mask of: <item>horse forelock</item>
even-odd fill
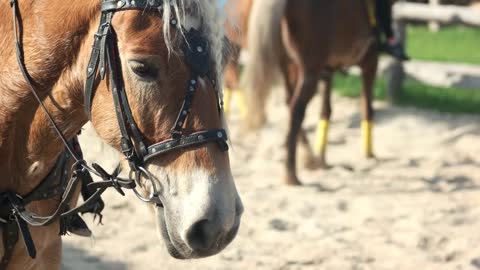
[[[218,83],[223,83],[223,72],[222,68],[223,52],[224,25],[225,17],[223,10],[222,0],[163,0],[163,18],[172,18],[174,15],[185,29],[181,28],[180,31],[187,31],[193,28],[201,30],[209,44],[211,59],[214,64]],[[171,23],[164,23],[163,30],[165,37],[166,46],[170,52],[174,51],[174,44],[170,33]],[[219,93],[220,97],[223,101],[223,92],[220,88]]]

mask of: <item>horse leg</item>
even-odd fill
[[[290,103],[295,89],[295,86],[298,80],[298,69],[295,64],[290,63],[290,64],[286,61],[282,61],[280,67],[284,81],[286,92],[286,99],[287,107]],[[310,145],[307,135],[306,131],[302,128],[299,133],[299,140],[301,147],[302,159],[304,163],[306,168],[310,169],[314,169],[316,165],[315,156]]]
[[[229,116],[231,108],[231,104],[232,92],[231,88],[227,87],[225,87],[224,92],[223,98],[224,102],[224,112],[227,117]]]
[[[378,55],[373,45],[368,52],[364,59],[360,65],[362,72],[363,85],[361,102],[362,104],[362,122],[361,126],[362,130],[363,144],[365,156],[368,158],[374,158],[375,156],[373,152],[372,133],[373,125],[374,111],[372,106],[373,96],[373,88],[377,69],[378,59]]]
[[[331,113],[331,95],[332,79],[332,75],[325,75],[324,82],[324,86],[322,100],[322,105],[320,120],[317,127],[317,132],[315,146],[315,151],[318,157],[316,161],[316,167],[327,168],[326,156],[326,152],[328,143],[328,135]]]
[[[301,149],[302,160],[305,168],[312,170],[316,169],[320,167],[316,159],[310,143],[307,136],[307,131],[306,133],[305,129],[301,128],[299,132],[299,138],[298,138],[300,143]]]
[[[232,45],[232,55],[231,55],[227,65],[226,65],[224,74],[226,87],[224,93],[224,110],[226,115],[230,114],[231,108],[231,103],[233,98],[236,97],[238,107],[242,116],[245,117],[247,112],[247,108],[243,92],[239,89],[240,73],[240,65],[239,61],[240,55],[240,47],[237,45]]]
[[[286,164],[287,174],[286,183],[289,185],[300,185],[301,183],[298,179],[296,171],[296,152],[297,140],[302,128],[302,124],[305,114],[306,108],[309,102],[315,94],[318,81],[318,76],[317,72],[306,69],[299,70],[299,75],[295,92],[292,96],[290,104],[290,112],[289,131],[287,137],[287,157]]]
[[[238,67],[237,63],[233,60],[230,60],[225,68],[225,72],[224,74],[225,78],[225,82],[224,101],[224,110],[226,115],[228,116],[231,110],[231,105],[232,93],[238,86]]]

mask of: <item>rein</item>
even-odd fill
[[[109,174],[99,165],[94,163],[89,167],[83,157],[74,151],[48,111],[38,94],[24,62],[24,54],[21,39],[22,32],[20,11],[18,5],[18,0],[10,0],[13,13],[13,22],[17,60],[22,74],[31,92],[41,107],[74,163],[72,167],[72,178],[66,183],[59,203],[55,211],[50,216],[42,216],[26,211],[25,206],[29,201],[17,194],[8,192],[0,193],[0,205],[7,206],[10,212],[8,216],[10,220],[15,222],[23,239],[30,257],[35,258],[36,250],[28,226],[47,226],[59,219],[65,219],[88,210],[98,201],[105,190],[112,187],[116,189],[121,195],[125,195],[123,189],[131,189],[140,200],[163,207],[159,194],[160,190],[150,174],[145,168],[145,164],[151,159],[160,155],[185,148],[198,146],[215,141],[222,151],[228,151],[226,130],[222,129],[216,129],[201,131],[190,134],[184,134],[184,126],[192,105],[200,77],[207,77],[215,89],[217,99],[218,113],[222,111],[222,105],[212,61],[210,57],[210,49],[207,42],[199,30],[193,29],[186,31],[178,22],[177,18],[171,18],[169,22],[171,26],[184,31],[185,43],[182,49],[185,59],[191,70],[191,77],[186,87],[185,97],[171,132],[171,138],[149,146],[145,141],[134,119],[128,100],[122,74],[115,32],[111,24],[114,13],[120,11],[137,9],[142,10],[156,9],[161,12],[163,8],[163,0],[103,0],[101,6],[101,16],[99,28],[95,36],[91,55],[87,68],[87,78],[85,84],[85,95],[84,99],[87,116],[91,119],[91,105],[99,79],[104,80],[108,70],[117,119],[121,134],[121,149],[130,166],[129,179],[118,178],[118,173]],[[99,176],[103,181],[92,182],[87,185],[87,189],[95,191],[81,204],[71,210],[68,205],[80,183],[82,178],[90,177],[89,172]],[[149,197],[142,196],[136,187],[141,184],[142,177],[152,184],[152,191]],[[7,266],[9,258],[5,252],[0,269]],[[12,246],[11,239],[4,236],[4,242]],[[10,231],[10,226],[4,226],[5,231]],[[7,264],[2,264],[5,259]],[[18,236],[13,244],[17,242]]]

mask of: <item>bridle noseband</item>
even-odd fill
[[[187,31],[181,26],[176,18],[170,18],[169,22],[171,26],[183,31],[185,38],[185,42],[182,48],[185,60],[191,71],[191,77],[186,87],[185,96],[174,125],[171,130],[171,138],[165,141],[149,145],[145,141],[133,117],[126,93],[117,44],[116,36],[111,24],[114,12],[136,9],[141,10],[163,10],[163,0],[123,0],[119,1],[103,0],[102,5],[102,13],[98,30],[94,38],[94,42],[90,60],[87,67],[87,78],[85,88],[85,107],[87,115],[91,116],[92,102],[99,77],[103,80],[108,69],[110,75],[111,89],[117,118],[121,133],[121,145],[122,151],[129,163],[131,170],[135,172],[137,181],[141,175],[149,179],[150,177],[144,168],[145,163],[157,156],[189,147],[194,147],[215,141],[223,152],[228,150],[226,130],[222,129],[215,129],[186,134],[184,132],[185,123],[190,111],[199,83],[199,79],[206,77],[215,88],[219,113],[221,112],[221,103],[218,92],[218,84],[215,79],[214,63],[211,61],[209,44],[199,30],[193,29]],[[154,198],[148,199],[140,198],[145,201],[150,201]],[[150,180],[154,186],[154,181]]]

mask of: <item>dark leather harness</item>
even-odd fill
[[[198,29],[185,30],[175,17],[169,18],[169,24],[184,33],[185,41],[182,49],[185,60],[191,71],[191,77],[186,86],[185,96],[174,125],[171,130],[171,139],[151,145],[147,144],[133,117],[126,93],[115,32],[111,24],[114,12],[134,9],[147,11],[158,10],[161,14],[164,6],[163,0],[102,0],[100,25],[96,34],[90,59],[88,63],[84,102],[87,115],[90,117],[92,102],[99,79],[103,80],[108,72],[117,118],[121,133],[121,147],[130,167],[130,179],[118,178],[118,172],[110,174],[97,164],[87,165],[80,152],[75,150],[76,138],[69,142],[56,124],[38,95],[24,62],[23,46],[21,40],[21,15],[19,11],[17,0],[10,0],[13,12],[15,42],[18,64],[30,90],[47,116],[53,128],[65,146],[65,151],[60,155],[54,168],[46,179],[26,197],[10,192],[0,192],[0,222],[3,226],[3,240],[5,251],[0,264],[0,269],[6,269],[13,253],[14,248],[20,234],[31,257],[35,259],[36,251],[28,226],[47,226],[58,220],[61,220],[61,234],[65,234],[66,221],[73,215],[97,208],[103,192],[113,186],[120,194],[125,195],[123,189],[130,189],[143,201],[163,206],[159,196],[160,189],[145,168],[145,164],[154,157],[177,150],[204,145],[215,141],[222,151],[228,151],[227,136],[225,129],[215,129],[185,134],[184,127],[191,108],[200,78],[208,78],[215,90],[219,113],[221,113],[223,104],[220,95],[214,67],[217,63],[211,59],[209,44]],[[57,208],[50,216],[41,216],[26,210],[25,206],[31,202],[49,198],[61,198]],[[70,210],[69,204],[82,181],[87,183],[82,187],[91,191],[82,204]],[[144,197],[136,189],[142,178],[151,182],[152,192],[148,197]],[[100,177],[102,181],[91,181],[90,172]]]
[[[82,188],[84,188],[93,181],[88,171],[82,171],[80,166],[68,152],[68,150],[61,153],[52,169],[45,179],[32,191],[28,195],[23,196],[10,192],[6,192],[0,193],[0,221],[2,228],[2,233],[4,249],[4,253],[0,261],[0,269],[6,269],[12,257],[15,246],[19,238],[19,234],[23,238],[30,256],[35,257],[36,251],[27,225],[29,222],[22,219],[28,214],[36,218],[36,215],[27,211],[24,207],[32,202],[59,198],[59,196],[65,196],[66,203],[73,203],[75,188],[70,183],[82,182]],[[99,197],[98,199],[82,209],[81,213],[90,212],[100,216],[104,206],[103,202]],[[66,234],[69,227],[69,219],[73,215],[66,215],[60,218],[60,235]],[[68,142],[73,151],[78,155],[83,156],[76,136]],[[70,205],[65,205],[65,210],[69,209]],[[87,190],[82,190],[83,194]],[[22,216],[19,212],[23,212]],[[73,192],[68,191],[72,189]]]
[[[163,0],[123,0],[119,1],[105,0],[102,3],[102,13],[98,30],[95,35],[92,53],[87,68],[87,79],[85,89],[85,107],[87,115],[91,115],[91,106],[98,78],[104,79],[108,69],[110,74],[111,89],[115,106],[117,118],[121,133],[121,143],[122,151],[129,163],[131,171],[135,174],[137,181],[141,175],[150,180],[154,191],[149,198],[144,198],[137,194],[144,201],[160,203],[157,194],[158,190],[148,173],[144,168],[144,164],[154,157],[183,148],[201,145],[212,142],[216,142],[223,152],[228,150],[227,135],[224,129],[216,129],[196,132],[192,134],[184,134],[183,129],[191,108],[200,78],[207,77],[214,87],[218,101],[218,109],[220,114],[222,105],[218,92],[218,85],[215,80],[216,76],[214,69],[215,63],[211,60],[209,44],[201,34],[201,30],[193,29],[185,30],[174,17],[169,19],[171,27],[184,31],[185,41],[182,48],[185,60],[191,71],[191,76],[186,88],[184,100],[180,109],[176,120],[171,130],[171,139],[151,145],[146,143],[133,117],[126,94],[117,45],[115,32],[111,24],[114,12],[136,9],[145,10],[156,10],[162,13],[163,5]]]

